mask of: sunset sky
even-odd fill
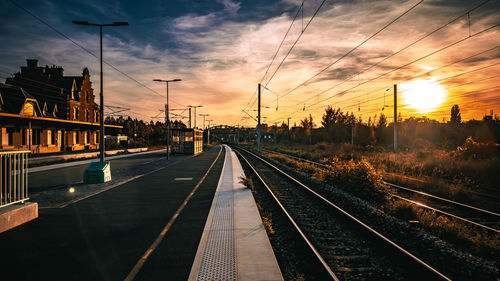
[[[463,119],[480,119],[491,110],[500,114],[500,1],[453,0],[439,1],[332,1],[314,0],[300,1],[296,0],[268,1],[259,0],[239,1],[225,0],[199,1],[102,1],[27,1],[15,0],[23,7],[95,54],[99,53],[98,28],[71,24],[72,20],[106,23],[127,20],[131,26],[105,28],[103,59],[158,93],[153,92],[105,65],[105,104],[129,107],[128,116],[150,121],[152,116],[158,116],[165,103],[165,85],[151,80],[180,78],[184,81],[170,84],[171,108],[183,108],[187,105],[199,104],[204,106],[197,112],[208,114],[215,124],[255,126],[255,122],[241,111],[246,108],[250,115],[256,115],[255,93],[259,82],[264,85],[262,97],[264,122],[271,124],[291,118],[291,125],[311,114],[318,125],[326,106],[339,107],[365,119],[383,113],[393,118],[393,85],[397,83],[399,92],[398,109],[404,118],[412,116],[425,116],[439,120],[448,119],[453,103],[460,106]],[[0,81],[18,71],[28,57],[38,59],[40,65],[61,65],[65,70],[65,75],[79,75],[84,67],[89,67],[95,95],[99,93],[99,61],[9,1],[0,0],[0,58]],[[268,67],[296,14],[296,18],[272,64]]]

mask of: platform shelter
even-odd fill
[[[187,154],[193,154],[195,155],[201,153],[203,150],[203,130],[196,129],[178,128],[171,129],[172,137],[172,145],[171,149],[172,153]]]

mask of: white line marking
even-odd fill
[[[171,227],[188,202],[205,179],[218,159],[222,151],[222,145],[219,153],[205,174],[200,180],[183,202],[173,216],[168,222],[155,240],[151,245],[146,251],[145,253],[138,261],[126,278],[123,280],[127,281],[131,281],[135,278],[150,255],[158,246],[161,242],[167,232]]]
[[[194,179],[191,177],[189,178],[175,178],[174,181],[190,181]]]

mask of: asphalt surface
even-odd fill
[[[82,183],[83,179],[83,175],[85,170],[89,164],[84,162],[83,164],[79,165],[60,168],[53,170],[42,171],[29,174],[29,191],[36,192],[41,189],[45,189]],[[166,160],[166,155],[164,149],[156,153],[132,156],[127,158],[118,159],[109,161],[112,169],[112,177],[117,173],[117,177],[124,170],[128,168],[135,168],[139,165],[147,164],[155,161]],[[98,161],[98,159],[94,159],[94,161]]]
[[[164,169],[152,172],[136,179],[63,208],[54,208],[43,214],[36,220],[0,234],[0,280],[123,280],[157,237],[164,227],[216,158],[220,148],[218,146],[196,157],[182,159]],[[224,152],[222,152],[219,159],[157,248],[150,256],[134,280],[186,280],[199,243],[223,164]],[[69,176],[65,180],[78,180],[72,177],[71,172],[78,167],[72,167],[65,171]],[[64,183],[64,179],[51,179],[55,184]],[[174,180],[178,178],[192,178],[192,180]],[[142,164],[142,169],[147,170],[148,164]],[[129,165],[123,164],[125,170]],[[116,163],[115,167],[122,164]]]

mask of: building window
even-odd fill
[[[27,144],[26,142],[27,138],[26,137],[28,131],[27,129],[23,129],[21,130],[22,140],[22,145],[26,145]]]
[[[99,136],[98,138],[99,134],[100,133],[96,132],[94,134],[94,143],[97,144],[99,143]]]
[[[86,110],[85,121],[89,121],[89,110]]]
[[[32,129],[32,144],[35,145],[40,145],[40,136],[41,130],[39,129]]]
[[[9,128],[7,130],[8,141],[8,145],[11,146],[13,145],[13,130]]]
[[[79,144],[80,141],[79,136],[79,132],[73,132],[73,141],[74,145]]]
[[[57,141],[57,137],[58,133],[57,130],[52,130],[51,135],[52,133],[52,138],[50,144],[55,145]]]
[[[79,111],[77,107],[74,107],[74,120],[78,120],[79,116]]]
[[[30,116],[36,116],[33,104],[31,103],[25,103],[22,108],[21,115]]]

